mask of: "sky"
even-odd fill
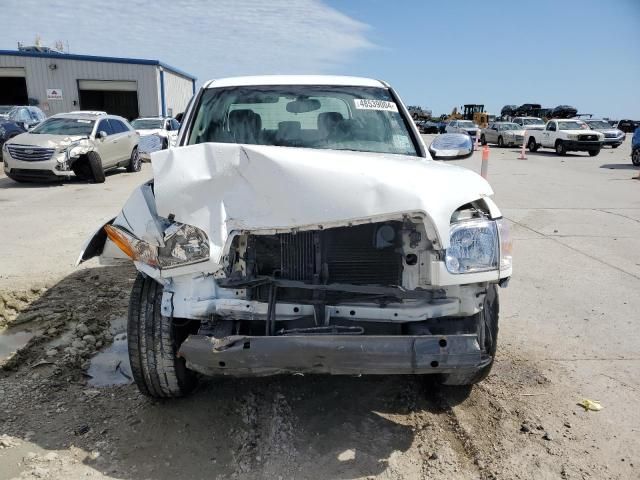
[[[18,41],[30,44],[38,34],[46,46],[62,39],[72,53],[157,59],[197,76],[199,84],[211,78],[257,74],[349,74],[384,79],[392,85],[406,104],[427,107],[437,116],[465,103],[484,103],[489,112],[498,113],[504,104],[541,103],[545,108],[568,103],[580,112],[615,118],[640,118],[640,0],[539,0],[525,2],[516,0],[457,1],[395,0],[117,0],[0,0],[2,15],[0,49],[15,49]]]

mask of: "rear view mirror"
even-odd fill
[[[321,107],[320,101],[316,99],[300,98],[288,103],[287,102],[286,110],[290,113],[295,113],[297,114],[302,113],[306,113],[320,109]]]
[[[473,154],[473,145],[470,135],[462,134],[452,133],[454,134],[441,134],[436,136],[429,147],[429,151],[433,159],[448,160],[468,158]]]
[[[107,137],[107,133],[104,131],[99,131],[97,135],[98,139],[102,140]]]

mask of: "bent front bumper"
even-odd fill
[[[202,335],[190,335],[181,346],[177,355],[186,359],[187,367],[205,375],[262,376],[289,373],[307,373],[343,375],[372,374],[412,374],[443,373],[465,370],[474,371],[490,363],[491,358],[482,355],[476,334],[461,334],[457,335],[384,336],[362,335],[251,336],[232,336],[220,339]]]
[[[61,163],[57,161],[55,156],[48,160],[42,161],[24,161],[18,160],[5,153],[3,156],[4,162],[4,172],[25,177],[42,178],[48,177],[52,178],[69,176],[73,174],[68,168],[65,169],[61,168]]]
[[[603,145],[603,141],[585,141],[573,140],[567,141],[566,139],[563,143],[567,151],[593,151],[601,149]]]

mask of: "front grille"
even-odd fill
[[[263,236],[254,234],[248,238],[248,263],[253,274],[270,276],[309,283],[343,283],[361,285],[401,285],[402,265],[402,256],[397,251],[401,237],[402,222],[388,222],[314,231]],[[393,241],[380,244],[381,240],[377,238],[378,229],[385,224],[391,226],[396,234]]]
[[[329,283],[342,283],[366,285],[370,284],[385,285],[399,285],[401,281],[402,260],[394,245],[383,248],[377,248],[375,244],[376,232],[380,225],[374,224],[340,228],[326,231],[324,241],[325,245],[325,260]],[[401,237],[399,233],[395,237]]]
[[[33,162],[50,160],[56,150],[54,149],[11,144],[7,146],[10,156],[16,160]]]
[[[309,281],[313,279],[316,271],[316,249],[319,237],[312,232],[301,232],[297,234],[279,234],[280,246],[280,260],[281,270],[280,274],[282,278],[299,281]]]
[[[579,135],[578,139],[581,141],[594,141],[598,139],[598,136],[596,135]]]

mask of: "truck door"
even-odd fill
[[[553,148],[555,146],[556,134],[557,126],[555,121],[551,121],[547,123],[545,130],[542,133],[542,147],[549,147]]]

